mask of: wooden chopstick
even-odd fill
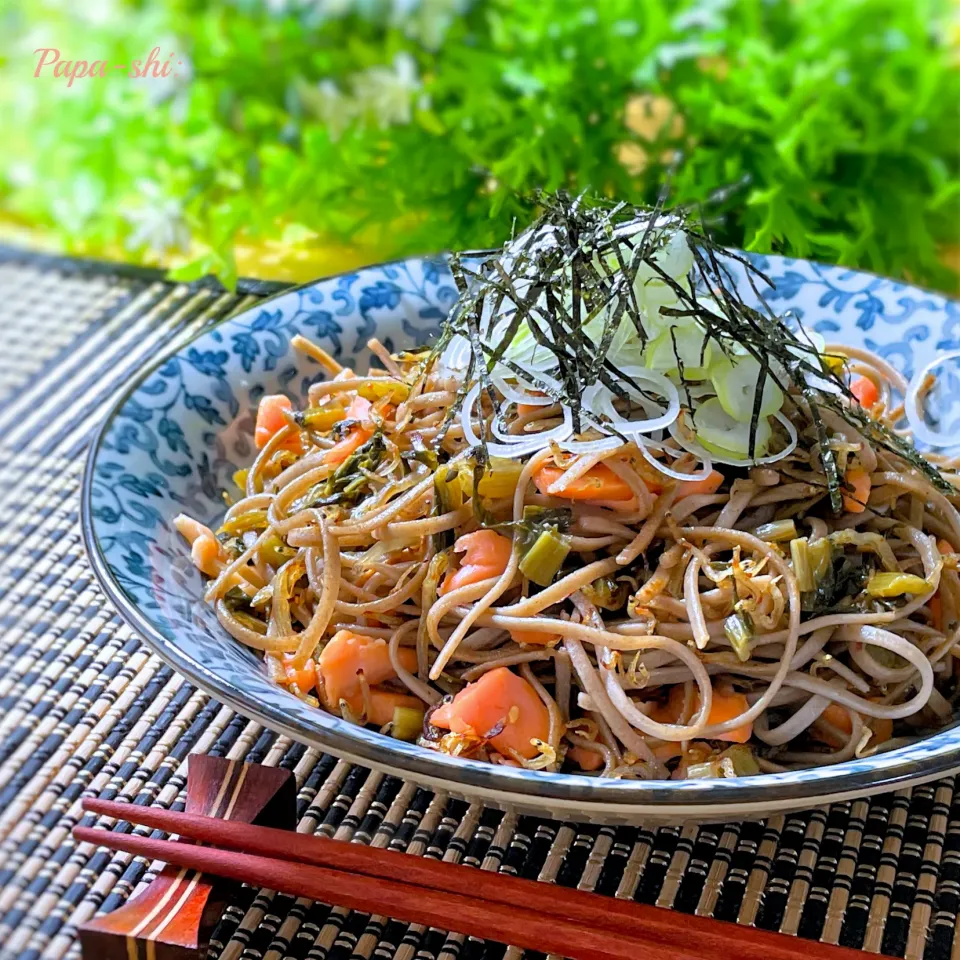
[[[379,912],[404,920],[578,958],[612,958],[611,944],[628,944],[630,950],[658,948],[657,960],[680,960],[726,954],[734,945],[741,960],[807,960],[814,944],[778,934],[577,890],[341,841],[197,815],[89,798],[83,800],[83,809],[241,852],[231,852],[77,827],[77,838],[92,842],[367,912]],[[860,952],[825,944],[815,944],[820,960],[860,960]],[[388,903],[376,892],[384,885],[404,888]],[[268,864],[288,881],[287,887],[260,871]],[[545,926],[558,935],[550,947],[542,933]],[[328,884],[304,889],[299,880]],[[230,861],[232,873],[217,867],[236,857]],[[201,850],[207,859],[203,864],[195,861]],[[168,845],[145,850],[143,843]],[[405,907],[421,909],[416,917]],[[309,870],[319,870],[323,876],[316,878]]]
[[[247,883],[360,911],[386,915],[401,921],[452,930],[470,936],[510,943],[522,948],[556,953],[578,960],[633,960],[650,945],[636,936],[616,935],[556,916],[542,914],[523,908],[442,892],[394,880],[360,875],[301,863],[173,841],[160,840],[76,826],[73,832],[77,839]],[[704,953],[688,946],[657,955],[672,960],[703,960]]]
[[[652,908],[630,901],[617,899],[422,857],[283,830],[198,815],[95,799],[84,799],[81,804],[85,810],[172,833],[218,847],[247,853],[337,869],[352,873],[403,881],[425,887],[512,906],[522,905],[531,910],[564,917],[616,933],[633,934],[639,924],[650,923]],[[654,917],[666,921],[672,915],[657,911]]]

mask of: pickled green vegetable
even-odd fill
[[[627,601],[629,590],[627,583],[615,580],[611,577],[604,577],[596,580],[582,588],[584,595],[598,608],[609,610],[620,610]]]
[[[424,719],[424,710],[414,707],[402,706],[394,708],[390,733],[393,738],[411,742],[415,742],[422,732]]]
[[[905,595],[923,595],[932,591],[933,587],[927,580],[917,575],[897,572],[877,572],[872,575],[867,583],[866,590],[869,595],[876,598],[890,598]]]
[[[816,540],[810,541],[808,550],[814,584],[818,585],[826,576],[832,566],[833,556],[832,542],[827,537]]]
[[[297,551],[283,542],[278,536],[272,535],[265,540],[259,551],[261,559],[274,568],[278,568],[296,555]]]
[[[760,773],[760,767],[750,747],[744,744],[736,744],[716,756],[702,763],[690,765],[687,769],[687,776],[691,779],[717,779],[756,775]]]
[[[235,609],[231,612],[237,621],[247,628],[261,635],[265,635],[267,631],[267,627],[265,623],[258,618],[242,610]]]
[[[750,659],[750,642],[754,635],[754,625],[750,614],[744,611],[734,613],[724,621],[724,632],[739,660],[745,662]]]
[[[791,563],[800,592],[808,592],[813,590],[815,586],[813,578],[809,549],[809,541],[805,538],[795,538],[790,543]]]
[[[722,752],[720,756],[721,762],[727,761],[731,764],[735,776],[750,776],[759,774],[761,770],[753,751],[747,744],[735,744]]]
[[[248,511],[238,515],[225,522],[217,532],[235,536],[250,531],[265,528],[267,524],[267,510],[258,509]]]
[[[491,456],[488,461],[477,483],[477,493],[482,497],[496,499],[512,497],[517,487],[524,465],[522,461],[510,458]]]
[[[346,410],[343,406],[330,405],[321,407],[310,407],[294,415],[295,421],[304,428],[322,433],[330,430],[345,418]]]
[[[833,556],[831,543],[826,537],[811,542],[806,538],[796,538],[790,541],[791,561],[801,594],[815,591],[830,571]]]
[[[798,537],[798,533],[795,523],[793,519],[778,521],[764,524],[756,528],[754,535],[758,538],[767,542],[781,542],[793,540]]]
[[[568,536],[561,534],[553,527],[548,527],[542,530],[537,539],[524,555],[519,565],[520,572],[529,579],[540,586],[547,586],[552,582],[570,551],[570,541]]]

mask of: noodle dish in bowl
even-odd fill
[[[841,795],[843,785],[826,771],[860,771],[854,789],[947,771],[960,674],[960,491],[955,346],[935,350],[907,368],[881,344],[828,335],[800,281],[791,298],[767,272],[771,261],[718,248],[692,213],[559,195],[543,198],[539,219],[498,250],[453,257],[428,267],[385,266],[384,287],[366,286],[355,354],[345,352],[332,306],[351,307],[352,282],[286,295],[290,306],[228,333],[160,367],[129,400],[151,413],[133,431],[168,430],[153,413],[179,375],[180,398],[192,395],[190,366],[265,363],[265,385],[207,372],[216,415],[182,442],[212,449],[189,494],[146,496],[158,534],[125,534],[154,576],[116,572],[123,531],[106,530],[107,451],[116,459],[123,408],[92,457],[87,496],[97,563],[124,601],[141,606],[134,624],[167,651],[185,629],[194,635],[187,661],[212,656],[231,663],[198,671],[200,681],[229,700],[237,683],[223,678],[241,662],[261,679],[241,706],[296,737],[309,725],[325,747],[437,782],[462,779],[487,798],[537,794],[539,777],[549,810],[589,809],[590,784],[607,791],[597,809],[647,803],[700,807],[711,788],[734,810],[752,781],[771,784],[770,805]],[[404,269],[411,282],[408,313],[378,327],[373,292],[401,284]],[[929,742],[946,751],[928,769],[918,762]],[[811,287],[827,268],[804,264]],[[428,304],[431,281],[443,310]]]

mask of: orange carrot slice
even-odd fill
[[[938,590],[928,601],[928,605],[931,615],[932,626],[940,633],[944,633],[944,619],[942,601]]]
[[[836,749],[843,747],[853,729],[852,721],[849,711],[838,703],[831,702],[825,709],[811,727],[810,732],[814,738]],[[865,718],[865,723],[873,732],[870,743],[875,744],[884,742],[893,736],[893,721],[887,718]],[[838,731],[845,736],[839,739],[833,731]]]
[[[573,746],[568,749],[566,756],[579,766],[583,771],[595,771],[601,768],[604,764],[604,759],[602,754],[596,751],[577,746]]]
[[[532,630],[514,629],[508,631],[513,640],[517,643],[542,646],[547,645],[559,639],[559,635],[550,633]]]
[[[713,470],[705,477],[697,480],[681,481],[678,485],[675,501],[691,495],[709,495],[715,493],[723,483],[724,477],[719,471]],[[644,476],[644,480],[651,493],[658,494],[663,491],[664,485],[658,478]]]
[[[453,590],[494,577],[499,577],[506,569],[512,553],[512,540],[491,530],[483,529],[461,536],[454,545],[454,551],[465,553],[458,571],[447,574],[438,592],[442,596]]]
[[[713,687],[711,707],[707,722],[711,725],[722,723],[734,718],[747,710],[749,705],[744,693],[728,692]],[[681,716],[685,697],[683,685],[671,687],[668,702],[651,710],[651,718],[661,723],[676,724]],[[739,727],[711,739],[740,743],[748,742],[752,734],[752,723],[746,723]],[[699,708],[699,693],[695,691],[691,711],[691,716],[695,714]]]
[[[344,699],[353,705],[355,697],[361,693],[360,672],[371,687],[386,680],[397,677],[390,660],[388,644],[384,639],[367,637],[342,629],[325,645],[318,659],[319,672],[323,682],[322,691],[325,704],[332,712],[338,710],[340,700]],[[417,669],[416,652],[411,648],[400,647],[399,654],[401,662],[406,669],[413,671]]]
[[[539,752],[531,740],[546,740],[549,734],[549,716],[546,708],[534,688],[523,678],[505,667],[498,667],[484,674],[475,682],[469,684],[449,702],[442,705],[431,715],[430,722],[436,727],[488,739],[494,748],[509,757],[512,751],[529,760]]]
[[[346,411],[344,419],[349,420],[356,420],[369,422],[371,419],[371,413],[372,403],[368,400],[360,396],[355,396]]]
[[[203,573],[210,577],[216,577],[220,571],[219,559],[220,545],[213,533],[206,533],[199,536],[192,542],[191,557],[195,566]]]
[[[337,465],[342,463],[373,436],[374,430],[371,414],[372,405],[370,401],[360,396],[355,396],[345,413],[343,419],[347,421],[358,421],[337,444],[332,447],[323,457],[324,463]]]
[[[282,682],[289,684],[295,684],[301,692],[308,693],[317,686],[318,678],[316,664],[312,658],[307,660],[303,667],[297,669],[292,665],[293,654],[286,654],[283,658],[283,664],[284,676]]]
[[[844,485],[853,491],[850,495],[843,495],[843,506],[848,512],[859,513],[864,511],[871,491],[871,482],[870,475],[861,467],[850,467],[844,475]]]
[[[932,618],[932,624],[939,632],[944,633],[946,624],[944,618],[942,599],[940,590],[938,590],[928,602]],[[940,538],[937,542],[938,551],[943,555],[958,553],[951,543],[944,538]]]
[[[533,477],[534,483],[542,494],[575,501],[594,500],[622,501],[631,499],[633,494],[627,483],[603,463],[597,464],[580,477],[571,482],[562,492],[550,494],[548,488],[562,476],[565,470],[553,464],[547,463],[540,467]]]
[[[831,702],[821,714],[820,717],[836,728],[848,734],[852,732],[852,723],[849,711],[838,703]]]
[[[369,692],[367,722],[380,727],[392,720],[395,708],[404,707],[422,709],[424,705],[417,697],[409,695],[374,687]],[[355,714],[359,715],[363,708],[363,700],[361,695],[357,694],[349,701],[351,709]]]
[[[713,724],[721,723],[730,720],[746,711],[749,705],[745,695],[737,692],[724,693],[714,687],[711,708],[708,718],[708,723]],[[715,738],[720,740],[737,743],[747,743],[752,735],[752,723],[747,723]]]
[[[703,478],[696,480],[682,481],[679,485],[676,500],[690,495],[708,495],[716,493],[724,481],[724,475],[716,470],[712,470],[710,474]]]
[[[683,751],[680,743],[672,742],[665,742],[654,747],[652,751],[655,757],[663,763],[675,757],[679,757],[683,755]]]
[[[348,432],[346,436],[325,453],[323,459],[326,464],[341,464],[373,436],[373,428],[364,424],[355,426]]]
[[[888,718],[869,718],[867,722],[868,726],[873,730],[873,736],[871,739],[871,744],[876,744],[884,742],[892,738],[893,734],[893,721]]]
[[[292,404],[289,398],[284,395],[266,395],[261,398],[258,408],[255,432],[255,443],[258,449],[263,449],[272,436],[289,423],[283,413],[292,409]],[[299,436],[295,434],[283,443],[284,448],[298,451],[302,449]]]
[[[850,390],[863,408],[870,409],[877,403],[880,398],[880,393],[875,383],[868,377],[861,376],[853,380],[850,386]]]
[[[848,710],[836,703],[830,703],[811,726],[810,731],[812,737],[837,749],[843,746],[852,731],[852,721]],[[845,736],[839,739],[834,731],[838,731]]]

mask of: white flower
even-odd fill
[[[67,8],[71,14],[76,13],[87,23],[97,26],[102,26],[114,22],[123,17],[125,12],[122,8],[122,4],[118,3],[114,0],[87,0],[87,2],[80,4],[69,3],[63,4],[61,8]],[[54,4],[53,7],[60,7],[62,4]]]
[[[304,101],[324,123],[332,140],[337,140],[348,126],[356,119],[358,112],[357,104],[354,99],[340,90],[332,80],[321,81],[315,88],[304,91]]]
[[[123,211],[124,216],[133,228],[126,241],[126,247],[131,250],[146,248],[161,257],[172,252],[185,252],[189,247],[190,233],[184,217],[182,203],[178,199],[163,195],[158,184],[151,181],[140,181],[138,185],[142,202]]]
[[[394,124],[410,123],[412,114],[412,103],[414,96],[421,86],[417,73],[416,61],[407,53],[401,52],[394,57],[393,66],[374,66],[353,76],[352,83],[358,111],[382,129]]]
[[[314,18],[325,19],[334,19],[342,17],[352,12],[355,8],[364,6],[357,0],[262,0],[264,7],[273,16],[285,16],[289,14],[306,14]],[[238,4],[241,0],[235,0]]]
[[[192,62],[187,54],[178,51],[179,41],[174,37],[163,37],[157,45],[160,51],[158,62],[162,68],[166,67],[169,71],[166,76],[155,76],[152,68],[146,71],[140,76],[131,81],[136,88],[144,90],[148,103],[152,107],[169,102],[172,119],[176,121],[182,120],[186,112],[190,86],[193,76]],[[172,51],[173,57],[168,57]]]
[[[316,0],[316,6],[323,15],[330,18],[335,18],[342,17],[350,13],[355,4],[355,0]]]
[[[391,24],[402,29],[406,36],[423,44],[427,49],[434,50],[438,49],[455,17],[465,12],[471,0],[392,0]]]

